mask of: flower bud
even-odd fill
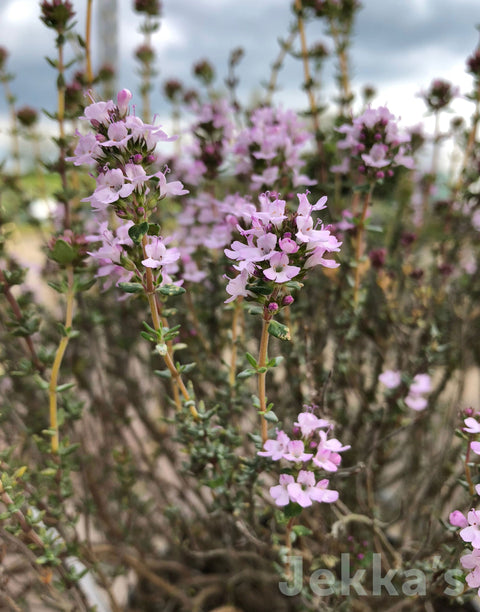
[[[128,111],[128,106],[130,101],[132,97],[132,93],[127,89],[122,89],[117,95],[117,105],[119,110],[120,116],[126,115]]]

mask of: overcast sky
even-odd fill
[[[378,92],[374,105],[385,104],[408,125],[422,120],[425,107],[415,94],[437,77],[453,80],[465,94],[471,89],[471,79],[465,72],[465,61],[477,45],[478,35],[475,25],[480,23],[480,4],[478,0],[363,0],[363,7],[358,15],[351,53],[351,64],[354,87],[358,92],[364,84],[373,84]],[[194,84],[191,74],[192,63],[201,58],[207,58],[215,64],[221,85],[226,74],[227,59],[231,49],[241,45],[246,53],[238,71],[242,100],[248,101],[253,92],[259,90],[261,82],[268,80],[271,66],[279,51],[278,37],[285,35],[292,20],[289,0],[163,0],[163,16],[161,28],[154,38],[154,45],[158,53],[157,68],[159,72],[152,97],[152,111],[164,115],[168,110],[161,96],[161,82],[174,76],[189,86]],[[39,2],[35,0],[0,0],[0,45],[7,48],[10,54],[7,67],[16,76],[10,85],[19,106],[27,104],[52,111],[56,108],[54,90],[55,72],[45,61],[45,56],[55,56],[53,35],[39,19]],[[132,11],[132,0],[118,0],[120,71],[118,84],[137,92],[139,79],[132,56],[134,48],[143,40],[138,30],[142,18]],[[302,79],[301,63],[290,58],[280,74],[281,90],[275,101],[285,106],[301,107],[306,104],[305,94],[298,89]],[[332,47],[321,25],[308,28],[309,43],[321,41]],[[71,0],[77,13],[78,29],[83,35],[86,0]],[[324,78],[325,89],[321,102],[328,102],[333,86],[332,67],[327,65]],[[456,110],[462,114],[470,112],[471,104],[459,100]],[[6,107],[3,95],[0,104],[0,115],[5,114]],[[100,0],[94,0],[95,18],[97,13]]]

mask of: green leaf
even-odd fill
[[[247,284],[247,285],[246,289],[256,294],[261,295],[267,296],[271,294],[272,292],[272,288],[270,284],[263,283],[261,280],[260,282],[253,284]]]
[[[284,357],[282,356],[278,356],[274,358],[273,358],[266,364],[268,368],[276,367],[281,364],[284,360]]]
[[[140,244],[144,235],[148,232],[149,224],[146,220],[138,225],[134,225],[129,228],[128,233],[130,237],[135,244]]]
[[[120,282],[119,284],[118,282],[118,287],[124,292],[133,294],[140,293],[144,291],[144,289],[141,283],[124,282]]]
[[[245,308],[248,313],[248,314],[255,315],[262,315],[264,309],[260,306],[255,304],[247,304]]]
[[[275,320],[271,320],[268,329],[268,333],[273,336],[278,338],[281,340],[291,340],[289,329],[286,325],[282,324]]]
[[[162,295],[169,296],[171,297],[180,295],[186,292],[185,288],[172,284],[166,284],[157,288],[156,291]]]
[[[289,503],[288,505],[283,508],[283,512],[286,517],[289,518],[293,518],[301,514],[303,508],[298,504],[296,503]]]
[[[80,443],[75,443],[66,447],[62,447],[59,449],[59,453],[61,456],[65,456],[70,454],[72,453],[80,447]]]
[[[308,536],[313,534],[313,531],[307,527],[302,525],[295,525],[291,528],[296,534],[298,536]]]
[[[148,235],[155,236],[159,236],[160,234],[161,228],[160,224],[154,223],[150,223],[149,226],[148,231]]]
[[[167,369],[163,370],[154,370],[154,374],[163,379],[171,379],[171,372]]]
[[[56,392],[59,393],[65,391],[74,387],[76,383],[66,383],[56,387]]]
[[[74,248],[68,243],[61,239],[57,239],[53,248],[50,253],[50,258],[58,263],[63,265],[67,265],[71,263],[76,257],[76,252]]]
[[[245,355],[247,360],[253,368],[257,368],[257,362],[255,358],[248,352]]]
[[[87,291],[89,289],[95,284],[97,280],[96,278],[91,278],[93,279],[80,279],[76,281],[76,290],[79,292],[83,291]]]
[[[292,290],[298,290],[302,288],[304,286],[303,283],[301,283],[297,281],[289,281],[284,285],[288,288]]]
[[[256,370],[254,369],[245,369],[237,374],[237,378],[241,379],[245,379],[255,375],[256,374]]]
[[[60,293],[65,293],[67,289],[67,287],[65,283],[57,283],[52,281],[47,283],[48,285],[49,286],[57,292]]]
[[[267,421],[271,423],[277,423],[279,419],[278,418],[276,414],[272,411],[271,410],[263,414],[263,416],[265,419]]]

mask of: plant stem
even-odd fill
[[[275,91],[279,72],[283,64],[286,55],[292,46],[298,31],[298,27],[296,23],[291,28],[288,38],[285,42],[280,41],[281,49],[275,61],[272,66],[272,70],[267,89],[265,101],[266,105],[271,105],[273,95]]]
[[[69,229],[71,225],[70,204],[66,194],[68,188],[65,161],[66,152],[65,139],[65,89],[64,74],[65,70],[63,53],[64,45],[59,34],[58,51],[58,63],[57,67],[58,71],[57,90],[57,118],[59,129],[59,149],[58,170],[60,177],[62,186],[64,210],[64,218],[63,223],[64,229]]]
[[[354,286],[353,299],[354,307],[358,306],[358,301],[360,285],[360,261],[363,255],[364,243],[365,220],[373,191],[373,183],[365,196],[360,221],[357,227],[357,234],[355,252],[355,267]]]
[[[92,4],[93,0],[87,0],[86,28],[85,43],[86,74],[87,86],[90,88],[93,82],[93,75],[91,57],[91,34],[92,12]]]
[[[51,450],[53,454],[57,454],[59,445],[58,421],[57,416],[57,385],[58,377],[63,357],[69,341],[69,333],[71,330],[73,318],[74,296],[74,275],[72,266],[67,266],[67,277],[68,281],[67,298],[65,322],[65,334],[62,338],[57,349],[52,368],[49,387],[49,402],[50,428],[55,431],[51,441]]]
[[[258,391],[260,406],[262,446],[267,441],[268,437],[268,429],[267,422],[264,416],[267,407],[266,402],[266,372],[258,372]],[[268,330],[270,319],[264,317],[262,323],[262,328],[260,344],[258,361],[257,363],[259,368],[265,367],[267,360],[267,354],[269,337]]]
[[[162,330],[162,326],[158,310],[153,279],[153,274],[151,268],[146,267],[146,293],[150,308],[153,326],[156,331]],[[183,381],[180,373],[175,366],[170,349],[163,356],[166,365],[172,377],[173,384],[177,386],[183,396],[185,401],[191,401],[190,395]],[[181,410],[181,403],[179,395],[174,391],[175,402],[178,410]],[[194,418],[198,418],[198,412],[193,404],[190,408],[191,413]],[[147,242],[146,235],[142,239],[142,245],[145,259],[147,256],[145,249]]]
[[[469,465],[471,446],[471,443],[469,440],[468,444],[465,459],[464,465],[465,469],[465,474],[466,478],[469,488],[469,492],[472,497],[475,495],[475,488],[472,480],[471,473]]]
[[[20,323],[23,319],[23,316],[17,301],[11,291],[7,281],[1,269],[0,271],[0,279],[1,289],[10,305],[15,316]],[[41,375],[44,372],[45,368],[44,364],[40,362],[33,343],[32,337],[29,335],[24,338],[31,356],[33,365]]]
[[[286,567],[285,571],[287,580],[290,581],[292,577],[291,574],[290,560],[292,551],[292,547],[291,534],[295,518],[291,517],[288,522],[286,527],[285,540],[285,544],[288,551],[287,554],[287,558]]]
[[[239,298],[236,302],[235,300],[232,322],[232,349],[230,361],[229,384],[232,391],[235,387],[236,371],[237,351],[238,329],[238,323],[239,313],[242,307],[241,303],[243,298]]]
[[[329,21],[331,35],[334,41],[335,49],[339,60],[341,96],[340,105],[341,103],[340,111],[343,116],[345,116],[349,109],[352,96],[349,77],[348,60],[346,52],[346,46],[345,42],[341,41],[339,32],[332,18]]]
[[[320,180],[323,184],[326,180],[325,163],[325,159],[322,141],[320,139],[320,126],[318,116],[318,109],[313,90],[313,81],[310,72],[308,51],[304,25],[302,14],[302,4],[301,0],[295,0],[295,9],[297,13],[297,18],[298,30],[300,37],[303,66],[304,74],[305,88],[308,98],[315,132],[315,136],[319,158],[319,166]]]

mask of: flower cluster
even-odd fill
[[[412,382],[409,387],[407,396],[405,397],[404,401],[407,406],[413,410],[418,411],[424,410],[428,406],[428,401],[426,397],[431,390],[431,379],[429,375],[425,373],[420,373],[415,375]],[[386,370],[379,375],[379,380],[387,389],[395,389],[399,387],[402,381],[400,371]]]
[[[225,249],[226,256],[237,263],[233,266],[239,273],[236,277],[230,279],[226,289],[231,296],[227,301],[231,301],[240,296],[251,297],[257,295],[258,300],[267,295],[278,294],[279,286],[293,280],[300,281],[309,268],[320,265],[330,268],[338,267],[338,263],[324,256],[328,253],[338,252],[341,244],[333,234],[319,222],[313,219],[312,212],[326,208],[326,196],[322,197],[313,205],[308,202],[308,192],[297,195],[299,203],[295,213],[288,213],[285,201],[274,194],[266,193],[259,195],[260,211],[250,205],[244,216],[250,220],[247,230],[237,226],[244,241],[235,240],[229,249]]]
[[[285,472],[281,473],[279,479],[279,484],[270,488],[270,493],[277,506],[284,507],[291,503],[295,503],[302,507],[311,506],[313,501],[329,503],[335,502],[338,498],[338,492],[328,488],[329,480],[324,478],[316,482],[316,471],[320,469],[329,472],[336,472],[342,459],[340,453],[349,449],[349,445],[344,446],[338,439],[328,437],[329,432],[333,429],[333,425],[328,421],[317,417],[311,407],[306,406],[306,411],[300,413],[297,420],[294,424],[293,437],[291,438],[282,430],[277,430],[276,440],[270,439],[265,442],[263,451],[258,452],[259,456],[270,458],[274,461],[280,461],[286,464]]]
[[[465,569],[470,570],[466,577],[466,582],[470,588],[479,588],[478,594],[480,595],[480,511],[472,508],[465,517],[463,513],[457,510],[453,511],[448,518],[451,525],[462,528],[459,533],[462,540],[472,546],[472,551],[460,557],[460,562]],[[480,495],[480,485],[476,485],[476,493]]]
[[[213,180],[217,177],[230,149],[230,144],[234,130],[232,108],[226,100],[216,100],[210,103],[200,104],[195,99],[191,104],[191,110],[195,116],[195,120],[191,128],[192,141],[185,150],[189,162],[179,161],[181,171],[187,183],[195,186],[203,179]]]
[[[453,99],[459,96],[459,88],[453,86],[450,82],[443,79],[434,79],[432,82],[428,90],[420,93],[420,94],[428,108],[432,112],[437,112],[449,106],[449,105]]]
[[[206,249],[214,252],[224,248],[232,242],[233,235],[237,233],[237,225],[244,216],[249,204],[245,199],[237,195],[229,195],[220,200],[207,192],[202,192],[194,197],[190,197],[177,216],[178,227],[171,236],[181,253],[182,277],[185,281],[200,282],[206,277],[205,266],[200,264],[205,260]],[[254,209],[253,204],[249,206]]]
[[[156,160],[155,149],[158,142],[173,140],[158,126],[144,123],[138,116],[128,114],[131,93],[125,89],[118,93],[116,105],[112,100],[95,102],[85,108],[83,119],[89,122],[94,131],[83,135],[78,133],[78,142],[73,156],[66,158],[76,165],[94,165],[98,173],[96,189],[92,195],[83,200],[91,202],[92,208],[96,211],[103,211],[112,206],[118,216],[136,222],[144,219],[156,208],[158,201],[169,195],[181,195],[188,193],[179,181],[167,182],[168,167],[162,171],[155,171],[153,165]]]
[[[247,175],[251,177],[251,188],[260,191],[268,186],[274,186],[283,192],[302,186],[307,186],[316,183],[301,173],[303,163],[301,155],[312,136],[293,111],[265,107],[254,110],[250,117],[250,126],[241,131],[236,140],[233,151],[238,157],[235,169],[235,175]]]
[[[337,143],[337,147],[343,158],[341,164],[331,168],[332,172],[347,173],[353,168],[370,179],[380,180],[387,176],[393,176],[393,168],[403,166],[410,169],[414,168],[414,159],[408,154],[410,138],[408,133],[400,131],[394,115],[385,107],[372,108],[368,107],[361,116],[354,118],[352,124],[343,124],[337,130],[346,137]]]
[[[95,102],[86,107],[82,119],[88,121],[93,131],[85,134],[78,133],[78,141],[73,156],[66,158],[76,165],[93,165],[96,171],[96,186],[94,192],[83,200],[90,202],[94,211],[98,213],[98,229],[93,231],[88,238],[90,242],[100,243],[99,249],[89,253],[99,264],[97,276],[108,279],[103,288],[108,288],[114,278],[118,283],[127,282],[135,271],[140,279],[139,266],[158,271],[157,280],[163,284],[172,282],[169,275],[178,269],[176,261],[180,256],[179,252],[166,246],[167,242],[157,235],[150,235],[149,217],[157,208],[158,202],[167,196],[183,195],[187,193],[180,181],[167,181],[168,168],[158,172],[154,167],[156,157],[155,150],[158,142],[171,140],[159,126],[144,123],[140,118],[129,114],[129,105],[132,95],[125,89],[118,93],[116,105],[112,100]],[[113,230],[108,228],[108,211],[113,209],[121,223]],[[143,235],[142,249],[137,249],[139,257],[134,257],[134,246],[138,246]],[[131,230],[138,241],[132,240]]]

